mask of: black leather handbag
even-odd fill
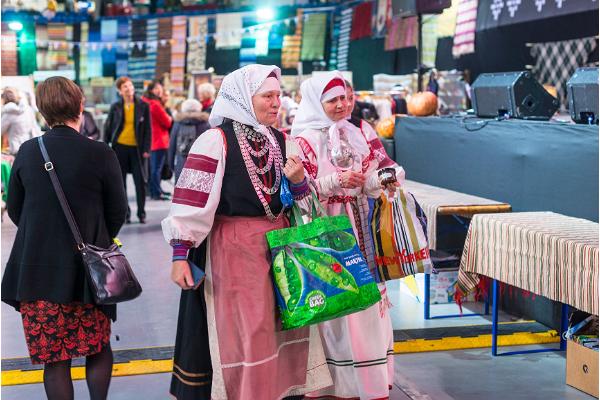
[[[51,181],[77,245],[78,249],[81,253],[87,276],[96,304],[101,305],[114,304],[134,299],[141,294],[142,289],[130,266],[129,262],[116,244],[112,244],[107,250],[84,242],[57,176],[42,139],[40,135],[38,142],[45,162],[44,167],[50,176]]]

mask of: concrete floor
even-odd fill
[[[473,400],[488,399],[535,400],[590,399],[594,398],[565,385],[565,359],[562,353],[550,353],[503,357],[492,357],[489,349],[468,350],[428,353],[403,354],[395,357],[395,384],[390,400],[443,400],[450,399]],[[170,346],[174,344],[179,291],[170,280],[170,248],[161,235],[160,220],[168,213],[169,202],[147,201],[148,224],[144,225],[134,224],[125,226],[119,236],[124,245],[123,250],[129,258],[144,289],[143,294],[136,300],[119,306],[118,320],[113,326],[112,345],[114,349],[124,349],[159,346]],[[392,316],[394,329],[402,329],[479,324],[489,324],[489,317],[472,317],[423,321],[423,305],[403,293],[397,280],[388,285],[391,300],[394,305]],[[116,378],[112,380],[109,398],[115,400],[148,400],[169,399],[168,390],[171,374],[152,374]],[[1,309],[1,358],[26,357],[27,353],[19,314],[3,303]],[[4,400],[41,399],[45,398],[42,384],[1,387],[1,395]],[[6,217],[1,228],[2,270],[7,261],[16,229]],[[432,315],[458,312],[456,305],[433,305]],[[76,399],[88,399],[85,381],[75,381]],[[475,303],[465,306],[473,311],[480,311],[480,305]],[[501,320],[507,321],[515,318],[501,313]],[[135,209],[135,199],[130,195],[130,202]]]

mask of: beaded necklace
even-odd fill
[[[273,222],[281,218],[284,212],[283,207],[280,213],[276,217],[272,212],[264,195],[270,196],[276,193],[280,186],[281,182],[281,172],[283,168],[283,161],[281,150],[277,144],[273,144],[266,136],[243,124],[233,121],[233,126],[236,137],[240,146],[241,153],[252,184],[269,220]],[[263,180],[263,176],[269,172],[274,165],[275,172],[275,180],[271,186],[271,182],[264,182],[268,179]],[[264,166],[256,165],[252,157],[260,158],[265,156],[268,152],[267,160]]]

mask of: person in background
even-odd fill
[[[16,155],[21,145],[26,141],[41,134],[41,132],[36,120],[34,112],[27,102],[27,100],[19,94],[18,89],[7,87],[3,91],[0,97],[2,105],[1,114],[1,131],[3,142],[8,143],[8,150],[11,155]]]
[[[43,380],[46,397],[51,400],[73,400],[74,390],[71,375],[71,359],[84,357],[87,386],[92,400],[106,400],[112,373],[113,357],[110,343],[111,320],[116,320],[116,305],[96,305],[86,277],[81,256],[46,169],[38,141],[30,140],[23,144],[15,159],[9,184],[10,195],[7,200],[8,215],[17,226],[16,236],[2,280],[2,301],[14,307],[21,314],[26,341],[32,364],[44,364]],[[75,83],[63,77],[52,77],[38,84],[36,98],[41,112],[51,129],[43,137],[43,141],[85,243],[107,248],[118,233],[126,218],[127,201],[117,156],[105,143],[88,140],[79,133],[83,107],[83,95]]]
[[[430,72],[430,74],[429,79],[427,87],[427,91],[434,93],[437,97],[439,90],[439,84],[437,78],[437,70],[433,69]]]
[[[111,145],[117,156],[122,172],[123,182],[126,188],[126,174],[132,173],[136,190],[137,210],[137,215],[141,224],[146,223],[145,202],[146,190],[145,185],[148,179],[147,166],[147,161],[150,156],[151,132],[150,110],[148,104],[138,98],[135,94],[135,89],[130,78],[126,77],[119,77],[116,82],[116,87],[121,97],[119,101],[111,105],[105,125],[104,134],[104,141]],[[130,210],[128,209],[126,222],[130,223]]]
[[[210,114],[215,100],[216,93],[216,89],[214,85],[210,83],[206,82],[197,86],[197,99],[201,102],[203,111]]]
[[[193,99],[187,99],[181,105],[181,111],[177,113],[171,134],[168,159],[170,167],[174,172],[176,182],[180,175],[190,150],[196,139],[210,127],[208,122],[209,114],[202,111],[201,103],[197,100]]]
[[[169,145],[169,132],[172,125],[172,119],[165,109],[162,100],[164,93],[164,89],[161,83],[157,79],[149,84],[145,93],[142,99],[149,105],[150,109],[152,132],[152,139],[150,163],[150,171],[149,188],[151,200],[170,200],[170,197],[165,194],[160,186],[162,169],[165,162]]]

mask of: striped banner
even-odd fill
[[[452,53],[455,58],[465,54],[475,53],[475,37],[477,14],[478,0],[461,0],[458,6],[455,32]]]
[[[185,68],[187,25],[187,20],[185,16],[177,16],[172,18],[173,20],[171,50],[171,67],[170,72],[171,88],[177,92],[182,92],[184,88]]]
[[[500,202],[480,197],[470,195],[434,186],[424,184],[408,180],[403,183],[402,188],[413,194],[425,213],[428,223],[428,240],[430,249],[436,250],[437,238],[437,221],[438,211],[440,207],[464,206],[478,206],[501,205],[506,204]]]
[[[200,16],[198,17],[190,17],[188,21],[188,29],[189,37],[191,38],[187,48],[187,72],[191,73],[203,71],[206,69],[206,36],[208,33],[208,22],[206,16]]]
[[[480,280],[476,274],[486,276],[508,284],[571,306],[598,316],[599,242],[598,223],[549,212],[524,212],[520,213],[483,214],[475,215],[471,222],[462,256],[456,292],[463,296],[472,290]]]

